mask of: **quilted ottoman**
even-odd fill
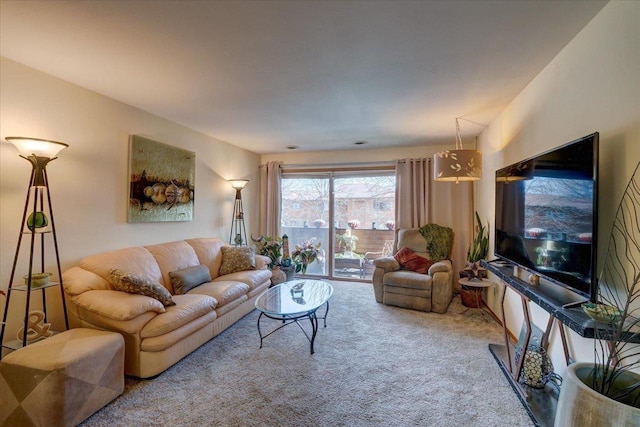
[[[0,361],[0,426],[75,426],[121,394],[124,389],[124,338],[118,333],[81,328],[63,332],[10,353]]]

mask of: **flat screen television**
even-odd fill
[[[577,299],[583,298],[595,302],[597,297],[596,250],[597,244],[598,180],[598,158],[599,136],[597,132],[546,152],[500,169],[496,171],[495,224],[494,254],[502,260],[519,267],[578,294]]]

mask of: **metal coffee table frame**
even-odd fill
[[[329,296],[326,301],[313,309],[297,313],[281,314],[265,313],[256,303],[256,307],[260,312],[257,322],[257,327],[260,338],[260,348],[262,348],[264,339],[274,333],[288,325],[295,323],[302,331],[310,343],[310,353],[314,355],[314,343],[317,333],[319,325],[319,319],[323,320],[324,326],[326,329],[326,321],[329,310],[329,300],[333,291],[331,285],[327,283],[331,290]],[[263,336],[260,323],[263,316],[271,319],[283,321],[281,325]],[[299,321],[305,319],[309,319],[312,329],[311,337],[303,327]],[[318,316],[317,311],[325,305],[326,308],[323,316]],[[292,298],[295,292],[292,290]],[[279,286],[289,283],[285,282]],[[300,282],[305,283],[305,281]]]

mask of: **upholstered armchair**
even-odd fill
[[[384,257],[373,260],[375,267],[373,275],[373,285],[375,296],[377,302],[400,307],[429,312],[445,313],[453,297],[453,268],[450,260],[451,248],[453,240],[453,231],[449,228],[431,224],[420,228],[402,229],[397,230],[394,246],[394,256]]]

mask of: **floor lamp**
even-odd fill
[[[241,194],[241,190],[245,187],[249,180],[238,179],[228,180],[231,185],[236,191],[232,221],[230,234],[229,243],[237,246],[241,246],[247,243],[247,238],[244,220],[244,215]]]
[[[29,320],[30,316],[30,298],[32,290],[40,290],[44,315],[43,322],[47,322],[45,288],[56,285],[60,287],[66,329],[69,329],[64,293],[56,233],[46,168],[49,162],[56,159],[59,152],[69,146],[60,142],[33,138],[17,137],[7,137],[6,140],[12,143],[20,152],[20,156],[31,163],[32,168],[13,265],[10,278],[0,334],[0,346],[15,349],[26,346],[30,328]],[[21,340],[13,345],[4,345],[4,336],[9,305],[12,291],[19,291],[26,292],[24,327]],[[55,283],[48,282],[48,275],[45,271],[45,235],[51,235],[53,239],[59,282]],[[24,285],[20,285],[15,282],[15,276],[22,240],[25,235],[30,239],[30,247],[28,265],[28,274],[24,276]],[[38,237],[40,249],[39,259],[41,264],[39,269],[35,266],[37,254],[35,250],[36,244],[36,237]],[[31,203],[31,214],[27,217]]]

